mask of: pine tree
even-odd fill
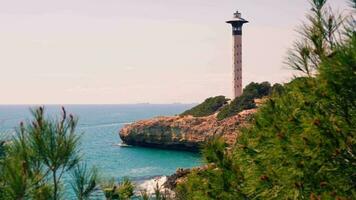
[[[62,199],[61,181],[64,174],[69,172],[73,169],[78,169],[73,172],[76,176],[73,177],[75,183],[82,183],[74,185],[85,189],[83,190],[75,190],[76,196],[80,199],[87,199],[96,187],[96,172],[86,170],[85,168],[78,166],[80,160],[79,149],[79,140],[80,136],[76,131],[77,119],[71,115],[67,115],[66,110],[62,108],[62,117],[58,120],[53,120],[45,116],[45,111],[42,106],[32,111],[33,116],[33,120],[27,124],[21,123],[17,130],[17,134],[6,147],[5,151],[5,155],[0,163],[1,174],[0,191],[1,199],[34,199],[39,200],[56,199]]]
[[[186,182],[177,187],[178,196],[182,195],[186,199],[356,199],[356,176],[355,172],[356,160],[356,45],[355,22],[352,17],[344,18],[334,15],[326,5],[326,0],[312,0],[312,12],[308,17],[308,22],[303,27],[301,42],[297,43],[288,58],[288,64],[294,69],[301,72],[302,76],[296,78],[283,86],[283,90],[273,93],[255,116],[251,125],[243,129],[232,151],[225,151],[218,147],[216,142],[209,145],[203,154],[207,157],[209,161],[218,165],[203,172],[193,172],[188,178]],[[231,165],[221,165],[222,160],[231,157]],[[223,178],[223,174],[230,174],[236,178],[231,180]],[[226,192],[222,185],[228,185],[233,188]],[[223,198],[220,194],[226,194]],[[352,5],[355,6],[355,0]]]

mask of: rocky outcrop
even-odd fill
[[[215,169],[217,165],[213,164],[208,164],[206,165],[189,169],[178,168],[175,173],[167,177],[165,182],[162,186],[166,189],[171,190],[169,191],[174,191],[174,190],[178,184],[185,182],[185,181],[187,178],[187,176],[193,172],[200,173],[205,171],[209,169]]]
[[[159,117],[147,120],[142,120],[126,126],[122,128],[119,134],[122,140],[125,144],[149,147],[183,150],[197,151],[204,142],[215,136],[221,136],[225,138],[228,143],[233,144],[238,135],[237,129],[245,124],[256,111],[256,109],[249,110],[246,110],[232,117],[219,121],[216,119],[216,115],[213,115],[205,117],[179,116],[167,117]]]

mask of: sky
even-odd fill
[[[252,81],[257,82],[268,81],[272,83],[289,81],[294,73],[283,63],[288,49],[297,37],[296,31],[310,8],[307,0],[90,0],[0,0],[0,104],[114,104],[157,103],[190,103],[201,102],[207,97],[221,95],[232,97],[232,44],[231,27],[224,22],[231,18],[237,8],[250,23],[243,27],[243,84],[246,85]],[[347,6],[344,0],[330,0],[330,4],[342,12]]]

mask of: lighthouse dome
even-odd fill
[[[226,22],[232,24],[237,24],[237,23],[241,24],[248,23],[248,21],[243,18],[242,17],[241,13],[238,11],[236,11],[233,16],[234,17]]]

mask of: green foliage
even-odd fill
[[[284,89],[283,90],[283,85],[282,85],[278,83],[277,83],[273,85],[272,88],[272,94],[279,95],[281,95],[283,93]]]
[[[144,200],[167,200],[172,199],[169,191],[165,189],[166,190],[162,191],[162,187],[160,187],[158,182],[154,188],[154,194],[152,195],[147,192],[147,190],[144,190],[140,192],[140,196],[139,199]]]
[[[31,199],[41,200],[45,200],[52,199],[53,193],[53,187],[49,184],[47,184],[43,183],[42,185],[38,185],[36,189],[32,191],[31,195]]]
[[[6,147],[4,156],[0,162],[0,167],[1,171],[0,190],[1,199],[35,199],[40,200],[55,199],[62,199],[61,186],[61,181],[62,177],[65,173],[78,166],[80,159],[78,151],[79,140],[79,136],[76,132],[77,119],[72,116],[67,114],[64,108],[62,110],[62,116],[57,120],[53,120],[45,116],[44,108],[40,107],[32,111],[33,116],[33,120],[27,124],[21,123],[17,130],[17,134]],[[75,194],[84,198],[90,196],[88,193],[89,188],[95,187],[95,180],[96,176],[91,176],[84,179],[89,178],[90,186],[86,187],[84,191],[86,196],[82,194]],[[89,173],[85,173],[84,176],[90,175]],[[79,190],[74,192],[83,192]]]
[[[215,96],[217,97],[212,97],[207,99],[202,103],[196,106],[189,110],[188,110],[181,114],[182,115],[191,115],[195,117],[202,117],[210,115],[215,113],[227,103],[229,99],[223,96]]]
[[[123,200],[130,199],[133,195],[134,190],[134,186],[130,180],[126,178],[124,178],[122,182],[119,185],[118,189],[118,193],[121,199]]]
[[[129,200],[134,194],[134,186],[132,182],[127,178],[124,178],[118,185],[116,184],[114,179],[112,179],[106,182],[102,183],[102,186],[105,196],[108,200]]]
[[[216,138],[208,142],[204,148],[203,152],[204,158],[207,163],[215,163],[202,170],[195,170],[188,176],[188,180],[183,184],[179,184],[176,189],[177,198],[181,200],[191,200],[195,199],[202,200],[210,200],[221,199],[228,200],[243,199],[246,197],[240,193],[241,175],[239,168],[235,165],[231,156],[226,150],[226,145],[223,138]]]
[[[205,162],[208,163],[213,163],[217,164],[217,166],[224,168],[225,164],[226,161],[230,161],[228,160],[230,159],[226,158],[226,153],[225,153],[227,145],[226,144],[223,138],[213,138],[207,142],[202,150],[202,153],[204,157]]]
[[[110,200],[111,199],[117,199],[119,198],[118,195],[114,194],[116,193],[116,189],[117,187],[115,183],[115,179],[113,177],[112,179],[103,181],[101,184],[100,184],[106,198],[106,199]]]
[[[299,78],[287,85],[285,94],[277,98],[270,99],[257,115],[253,127],[244,131],[237,143],[234,153],[235,160],[244,173],[244,184],[243,193],[252,198],[257,197],[265,199],[305,199],[313,196],[325,199],[340,197],[349,198],[355,195],[354,183],[355,177],[354,171],[356,162],[355,136],[355,99],[351,100],[349,95],[341,96],[328,83],[323,76],[315,78]],[[355,65],[355,56],[346,58]],[[334,58],[328,59],[327,64],[331,64]],[[351,91],[346,84],[343,89]],[[346,106],[345,101],[354,101]],[[343,64],[340,68],[349,68]],[[335,77],[337,74],[328,74]],[[355,74],[352,81],[355,82]],[[344,105],[348,109],[343,110]],[[323,62],[320,67],[324,68]],[[342,54],[347,52],[342,50]]]
[[[149,200],[150,199],[150,195],[148,194],[147,190],[142,190],[144,191],[140,191],[140,199],[143,200]]]
[[[98,173],[96,168],[88,169],[86,164],[78,164],[74,169],[71,174],[72,179],[73,181],[71,185],[75,193],[78,200],[88,200],[96,190],[98,177]]]
[[[168,191],[166,190],[162,191],[162,189],[159,185],[158,183],[157,183],[154,189],[154,198],[155,196],[154,200],[166,200],[170,199],[170,195]]]
[[[4,158],[5,156],[5,141],[1,141],[0,139],[0,160]]]
[[[176,189],[176,198],[179,200],[213,200],[220,199],[227,200],[246,199],[244,195],[239,192],[239,180],[235,173],[217,168],[213,169],[211,168],[200,172],[194,171],[187,177],[187,181],[183,184],[179,184]]]
[[[254,99],[261,98],[268,95],[272,92],[272,89],[270,83],[266,82],[260,83],[262,84],[252,82],[244,88],[243,94],[239,97],[235,98],[231,103],[223,107],[217,116],[218,120],[222,120],[229,117],[233,116],[244,110],[249,109],[255,108],[256,106],[254,100]]]
[[[307,60],[304,67],[299,65],[300,69],[295,69],[307,72],[305,77],[296,78],[284,86],[281,92],[273,92],[272,96],[268,99],[255,116],[251,126],[242,129],[238,140],[231,151],[223,150],[224,146],[220,141],[214,141],[203,151],[207,161],[217,165],[204,171],[194,172],[188,176],[188,180],[177,187],[178,197],[182,199],[323,199],[356,199],[356,176],[355,172],[356,159],[356,43],[355,24],[350,28],[342,41],[334,39],[330,41],[331,36],[325,34],[340,31],[341,25],[333,26],[338,29],[332,32],[325,26],[325,16],[334,16],[324,9],[326,0],[312,0],[313,6],[312,13],[308,18],[311,22],[302,36],[310,39]],[[304,49],[299,49],[295,51],[301,53]],[[234,179],[224,178],[230,176]],[[224,185],[229,186],[226,190]]]
[[[28,159],[28,164],[34,166],[34,169],[28,170],[39,176],[44,176],[50,172],[53,185],[53,199],[59,199],[60,181],[64,173],[72,169],[79,161],[77,146],[78,148],[79,136],[75,132],[77,121],[71,114],[69,117],[63,107],[62,117],[58,120],[55,121],[50,119],[46,119],[44,113],[44,109],[41,107],[32,111],[34,119],[31,123],[26,126],[22,124],[19,131],[19,137],[14,141],[13,150],[14,154],[22,151],[22,159]],[[40,173],[44,171],[44,175]]]
[[[327,0],[311,0],[312,7],[311,11],[307,16],[308,21],[300,28],[300,40],[296,41],[293,48],[289,50],[289,52],[286,63],[289,67],[302,73],[310,77],[314,75],[318,72],[319,65],[321,61],[332,53],[336,47],[342,44],[341,35],[345,19],[340,15],[334,15],[327,6]]]
[[[5,153],[5,141],[0,140],[0,199],[5,199],[5,190],[3,181],[4,179],[3,175],[4,173],[3,174],[4,169],[3,169]]]
[[[161,189],[158,184],[159,183],[157,183],[154,189],[155,193],[155,196],[156,200],[160,200],[164,198],[161,193]]]
[[[29,183],[30,181],[28,175],[27,166],[24,166],[25,164],[20,157],[16,156],[18,157],[9,157],[5,159],[4,160],[3,172],[2,176],[4,183],[4,191],[9,199],[22,199],[30,195],[27,192],[27,187],[29,187]]]

